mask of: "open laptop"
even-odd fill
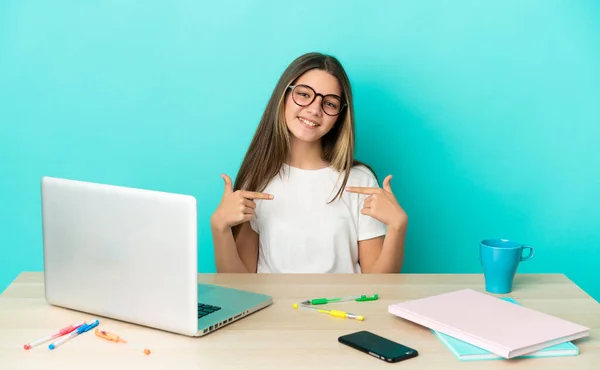
[[[197,205],[193,196],[50,177],[43,177],[41,181],[45,295],[49,304],[189,336],[202,336],[270,305],[273,297],[263,294],[208,284],[198,284]]]

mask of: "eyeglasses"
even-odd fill
[[[322,96],[321,106],[324,113],[330,116],[336,116],[340,114],[343,109],[347,104],[343,103],[341,97],[334,94],[323,95],[315,92],[315,90],[309,86],[305,85],[291,85],[287,88],[292,89],[292,100],[298,105],[304,107],[308,106],[313,103],[317,96]]]

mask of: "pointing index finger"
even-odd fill
[[[346,191],[348,192],[362,194],[374,194],[380,191],[380,188],[372,187],[346,187]]]
[[[251,199],[273,199],[273,195],[269,194],[256,192],[248,191],[242,191],[241,193],[244,198]]]

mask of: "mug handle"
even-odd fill
[[[524,250],[529,249],[529,254],[525,256],[521,255],[521,257],[520,261],[526,261],[531,260],[534,256],[534,248],[531,246],[523,246],[522,249],[521,253],[523,253]]]

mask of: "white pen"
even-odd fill
[[[81,326],[71,333],[66,336],[63,337],[49,345],[49,349],[52,350],[78,335],[88,331],[92,329],[97,326],[98,326],[100,320],[96,319],[94,320]]]
[[[85,321],[79,323],[74,325],[70,325],[66,327],[61,329],[57,332],[24,345],[24,349],[28,350],[37,346],[43,343],[62,336],[68,334],[72,332],[81,326],[85,324]]]

